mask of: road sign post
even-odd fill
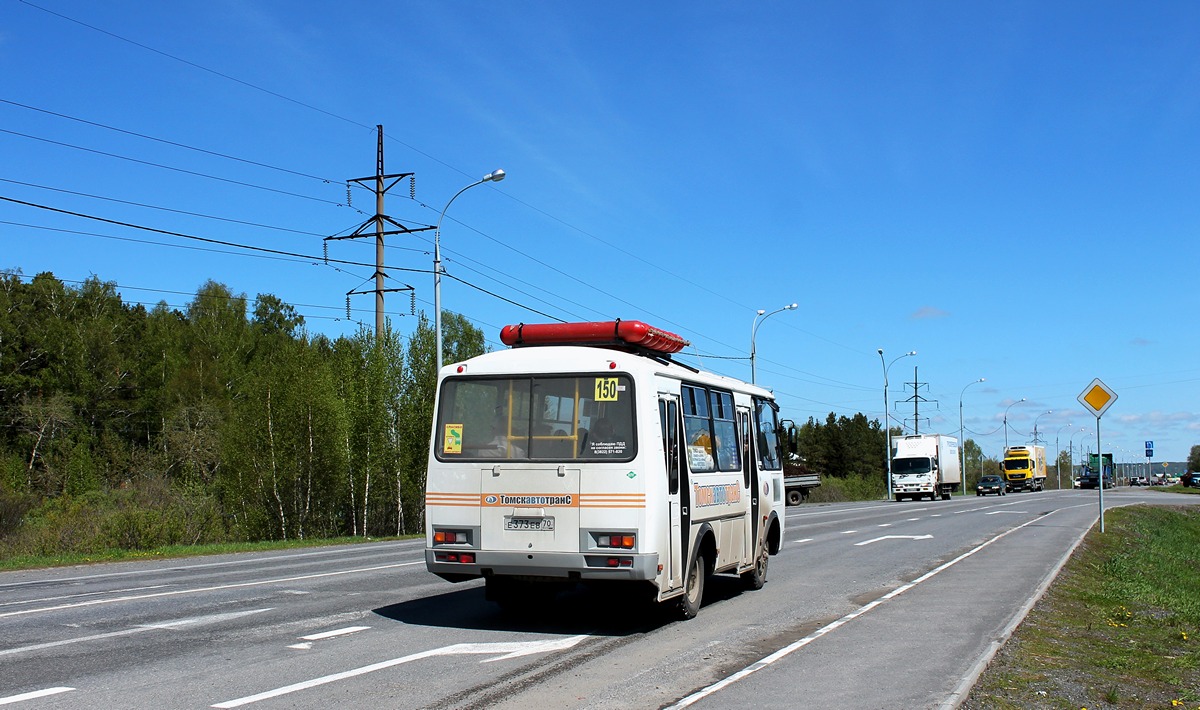
[[[1117,399],[1117,394],[1100,380],[1096,377],[1076,398],[1085,407],[1096,416],[1096,426],[1098,461],[1099,520],[1101,533],[1104,533],[1104,513],[1103,494],[1105,482],[1101,441],[1101,432],[1100,421],[1102,416]],[[1152,446],[1152,441],[1146,443]]]

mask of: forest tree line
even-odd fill
[[[28,280],[16,272],[0,272],[0,555],[48,555],[218,542],[415,534],[423,530],[425,471],[436,381],[433,326],[420,315],[410,335],[402,338],[389,324],[379,336],[368,328],[334,339],[309,332],[294,308],[269,293],[251,299],[209,280],[183,308],[125,303],[114,284],[94,277],[74,287],[46,272]],[[885,434],[878,420],[829,414],[824,423],[813,419],[794,427],[794,444],[805,466],[830,478],[854,482],[859,495],[883,494],[885,484]],[[459,315],[447,313],[443,319],[445,360],[453,363],[485,352],[484,334]],[[965,441],[970,481],[978,476],[978,446]]]
[[[13,272],[0,273],[0,553],[51,554],[227,541],[411,534],[422,531],[424,478],[435,381],[433,328],[423,316],[406,339],[389,327],[378,335],[364,327],[351,337],[330,338],[309,333],[295,309],[269,293],[252,300],[216,282],[205,283],[183,309],[124,304],[114,285],[95,278],[71,287],[46,272],[28,280]],[[446,355],[452,362],[484,352],[483,333],[452,313],[444,321]]]

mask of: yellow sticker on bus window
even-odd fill
[[[595,379],[595,388],[594,401],[618,401],[618,378],[613,377],[609,378],[599,377]]]
[[[463,432],[463,424],[446,424],[443,442],[443,454],[462,454]]]

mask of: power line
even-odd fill
[[[100,123],[50,110],[35,107],[5,99],[0,99],[2,103],[32,111],[61,118],[91,126],[180,148],[251,165],[319,181],[326,184],[341,183],[330,179],[239,157],[202,148]]]
[[[362,128],[372,128],[370,126],[218,71],[57,12],[42,7],[26,0],[20,0],[26,5],[103,34],[189,66],[264,93],[274,97]],[[624,249],[566,220],[533,205],[507,192],[500,193],[522,206],[632,258],[700,290],[740,307],[752,310],[749,306],[737,302],[726,293],[716,291],[676,273],[637,254]],[[389,136],[392,140],[421,155],[463,175],[469,174],[409,144]],[[839,343],[791,324],[785,324],[790,328],[842,348],[860,353],[862,351]],[[525,253],[512,248],[517,253],[545,267],[553,268]],[[650,313],[657,319],[687,330],[682,325],[658,315]],[[637,306],[611,294],[604,294],[631,307]],[[584,285],[591,285],[555,269],[559,273]],[[432,206],[418,202],[423,207],[432,211],[437,211]],[[729,344],[715,341],[734,350]]]
[[[325,237],[325,234],[294,229],[240,220],[201,213],[193,212],[103,196],[9,179],[0,178],[1,182],[82,197],[149,209],[243,225],[309,236]]]
[[[41,137],[6,129],[0,128],[0,132],[33,140],[139,164],[236,185],[336,206],[358,210],[350,205],[325,199],[236,180],[148,161]]]

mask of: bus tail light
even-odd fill
[[[622,557],[611,557],[606,559],[606,565],[610,568],[630,568],[633,566],[633,562],[632,558]]]
[[[474,564],[476,560],[475,552],[437,552],[434,559],[438,562],[460,563],[469,564]]]
[[[598,547],[610,548],[631,549],[635,548],[635,535],[631,534],[611,534],[603,533],[597,535],[596,539]]]
[[[446,530],[435,530],[433,536],[433,542],[435,545],[452,544],[469,544],[469,536],[466,531]]]

